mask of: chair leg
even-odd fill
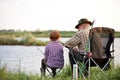
[[[53,75],[54,78],[56,74],[56,68],[51,68]]]
[[[41,67],[43,68],[40,68],[41,72],[42,75],[45,76],[46,70],[46,66],[44,60],[45,59],[42,59],[41,63]]]

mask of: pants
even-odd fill
[[[41,72],[44,77],[46,72],[46,67],[47,67],[51,68],[53,75],[52,74],[53,78],[56,74],[56,69],[58,68],[52,68],[49,66],[47,64],[46,60],[43,58],[41,61]]]
[[[84,59],[84,55],[83,55],[78,52],[73,51],[69,51],[69,60],[71,67],[72,73],[73,71],[73,65],[78,63],[76,63],[77,61],[82,62],[87,61]],[[84,71],[88,71],[88,65],[85,65],[84,70]],[[78,69],[78,71],[79,71],[79,70]]]
[[[82,54],[79,53],[81,52],[76,52],[71,50],[70,52],[69,50],[69,60],[71,67],[72,73],[73,71],[73,65],[76,64],[76,61],[83,62],[85,63],[88,59],[89,58],[84,58]],[[94,59],[94,60],[100,67],[102,69],[108,61],[109,58],[105,59]],[[86,77],[88,75],[88,71],[87,73],[89,64],[87,62],[84,68],[84,72],[83,72],[85,75]],[[110,64],[108,64],[105,68],[104,70],[109,70],[110,68]],[[89,61],[91,62],[90,65],[91,66],[96,66],[96,65],[93,61]],[[78,69],[78,71],[79,71],[79,70]]]

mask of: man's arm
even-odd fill
[[[64,44],[66,46],[64,47],[70,48],[74,48],[72,47],[78,46],[78,45],[81,41],[81,34],[80,33],[76,33],[76,35],[74,36]]]

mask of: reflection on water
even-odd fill
[[[20,69],[22,71],[34,73],[38,73],[40,72],[39,69],[41,65],[39,64],[41,64],[40,60],[44,57],[42,53],[40,52],[42,51],[43,53],[45,48],[44,46],[40,47],[34,46],[2,46],[1,44],[0,49],[0,67],[4,65],[7,65],[7,69],[9,70],[16,71]],[[115,64],[120,64],[120,50],[119,48],[120,46],[119,41],[120,43],[120,38],[116,38],[115,41]],[[65,65],[69,63],[68,53],[68,49],[64,48],[64,53]],[[64,42],[70,38],[68,38],[64,40],[62,39],[63,43]],[[40,49],[41,51],[39,51]]]

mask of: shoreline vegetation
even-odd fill
[[[35,38],[45,37],[49,37],[49,32],[50,34],[51,30],[45,31],[38,31],[40,30],[32,31],[21,31],[7,30],[0,30],[0,45],[22,45],[31,46],[29,45],[36,46],[45,46],[48,42],[37,40]],[[70,37],[74,35],[75,33],[75,31],[60,31],[61,35],[61,37]],[[120,32],[115,32],[115,36],[116,38],[120,38]],[[21,40],[17,40],[14,38],[19,38],[19,37],[23,39]]]
[[[29,74],[24,72],[18,71],[15,72],[7,71],[6,66],[0,68],[0,80],[72,80],[72,72],[69,65],[66,65],[62,70],[61,72],[57,74],[55,78],[49,77],[50,78],[46,77],[41,77],[41,75],[39,74]],[[120,67],[118,66],[114,68],[109,69],[111,70],[103,71],[106,73],[104,74],[101,73],[98,78],[97,74],[99,73],[99,69],[93,68],[91,68],[91,74],[90,78],[88,77],[87,76],[86,80],[120,80],[120,74],[119,76],[120,72]],[[83,78],[80,74],[78,80],[83,80]]]

